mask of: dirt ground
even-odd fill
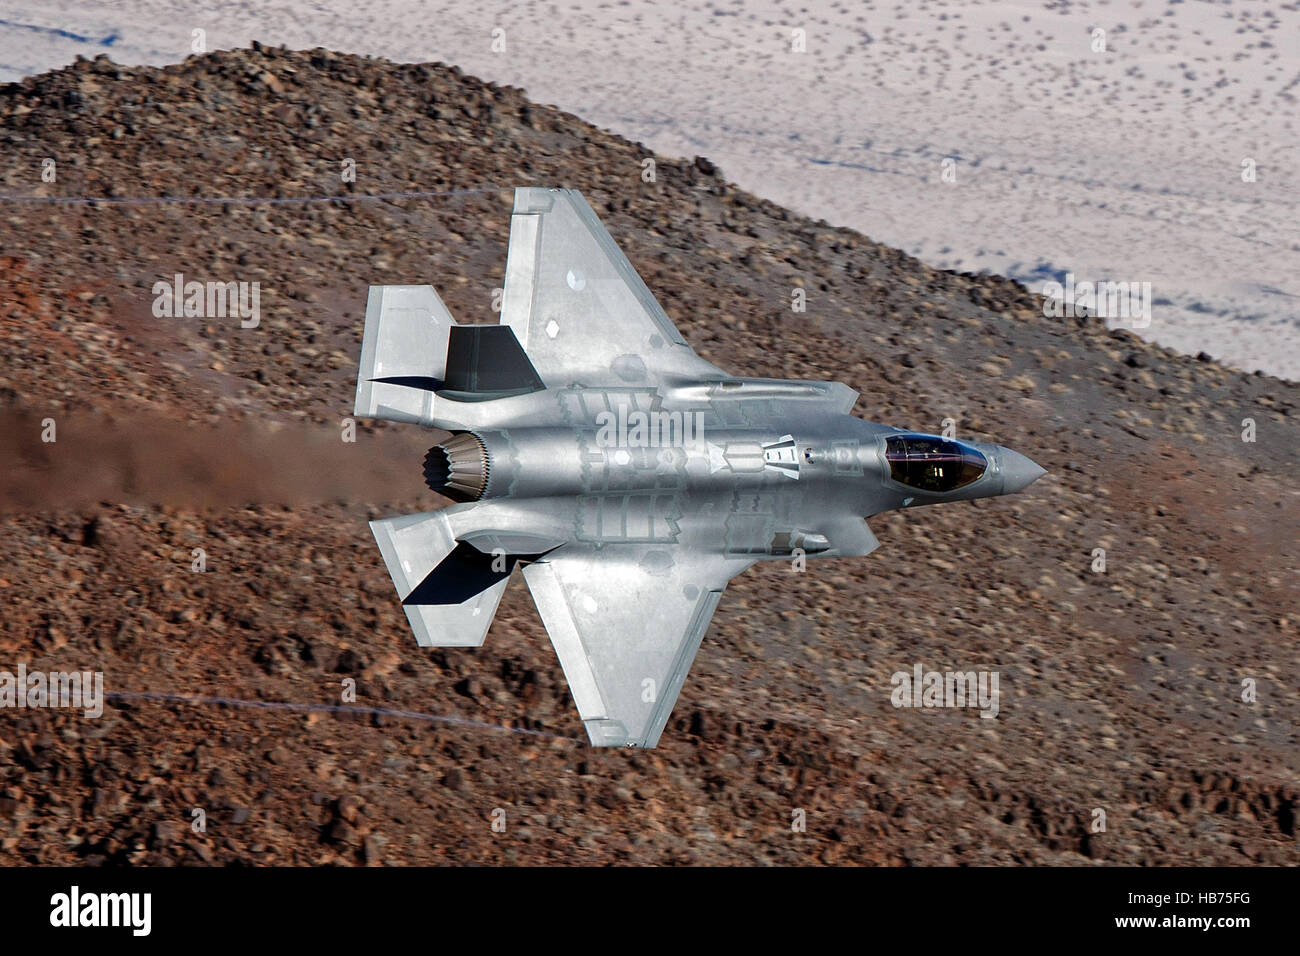
[[[1296,864],[1300,758],[1296,680],[1300,491],[1296,385],[1150,346],[1097,320],[1046,318],[1037,297],[1004,278],[937,271],[861,235],[804,219],[734,188],[708,160],[655,157],[655,182],[643,181],[645,149],[448,67],[259,48],[206,55],[166,69],[125,69],[101,58],[0,89],[0,331],[5,359],[0,365],[0,670],[102,670],[109,699],[97,720],[66,709],[0,709],[0,864]],[[444,505],[421,484],[421,456],[436,437],[417,428],[362,423],[346,443],[368,284],[432,282],[460,321],[493,321],[492,292],[502,283],[512,186],[534,184],[581,188],[694,349],[733,374],[839,380],[862,392],[856,415],[933,432],[951,417],[960,437],[1009,444],[1050,471],[1024,494],[873,518],[882,547],[867,559],[760,564],[728,587],[657,751],[591,750],[537,613],[517,581],[481,650],[417,648],[365,521]],[[929,670],[997,670],[1001,713],[894,708],[890,676],[919,663]],[[261,320],[155,318],[153,285],[180,273],[201,280],[260,282]],[[807,313],[790,311],[792,288],[806,290]],[[373,201],[360,197],[407,192],[447,194]],[[356,183],[339,181],[344,159],[356,161]],[[344,679],[356,681],[356,703],[340,702]],[[41,181],[45,158],[56,160],[57,181]]]

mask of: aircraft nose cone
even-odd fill
[[[1044,469],[1027,457],[1015,451],[1005,448],[1002,453],[1003,493],[1007,494],[1019,492],[1046,473]]]

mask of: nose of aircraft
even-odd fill
[[[1003,448],[1001,452],[1001,469],[1003,476],[1003,495],[1021,491],[1047,472],[1027,457],[1011,449]]]

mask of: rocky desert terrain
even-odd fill
[[[708,158],[667,158],[454,68],[253,46],[161,68],[125,68],[101,57],[0,88],[0,450],[0,669],[100,670],[110,697],[98,720],[60,709],[0,711],[0,864],[1293,864],[1300,862],[1297,664],[1300,486],[1296,384],[1173,353],[1092,319],[1046,318],[1039,298],[1009,279],[936,270],[860,234],[801,217],[735,187]],[[867,559],[758,565],[728,588],[657,751],[591,750],[527,590],[515,582],[481,650],[421,650],[415,645],[365,521],[445,505],[421,484],[421,458],[438,433],[362,422],[346,442],[368,284],[432,282],[459,321],[493,322],[493,291],[502,284],[513,186],[579,187],[697,352],[734,374],[840,380],[862,392],[856,414],[882,422],[1010,445],[1049,469],[1025,494],[873,518],[882,547]],[[890,675],[919,663],[931,670],[995,669],[1001,676],[1000,714],[892,707]],[[178,274],[203,281],[260,283],[261,321],[156,317],[153,286]],[[793,288],[806,290],[807,312],[791,312]]]
[[[805,215],[857,230],[938,268],[993,273],[1017,279],[1036,292],[1072,273],[1079,279],[1149,282],[1154,300],[1151,321],[1136,334],[1190,355],[1205,350],[1232,367],[1300,380],[1300,325],[1297,320],[1300,184],[1292,159],[1300,127],[1300,2],[1055,0],[1039,3],[999,0],[714,0],[666,5],[660,0],[370,0],[280,0],[214,5],[206,0],[8,0],[0,26],[0,82],[36,75],[103,52],[130,66],[174,64],[194,52],[248,47],[252,41],[381,57],[398,62],[447,61],[477,77],[526,89],[533,101],[555,105],[664,155],[705,155],[724,169],[730,182]]]

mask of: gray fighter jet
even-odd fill
[[[480,647],[516,564],[531,591],[593,746],[655,747],[724,589],[732,578],[758,561],[867,555],[879,546],[865,519],[886,510],[1015,493],[1045,473],[1012,449],[899,430],[851,416],[858,393],[840,383],[737,378],[695,355],[578,191],[521,187],[515,195],[500,325],[458,325],[431,285],[370,287],[354,414],[450,431],[426,456],[423,473],[430,488],[459,503],[434,512],[377,520],[370,525],[420,647]]]

